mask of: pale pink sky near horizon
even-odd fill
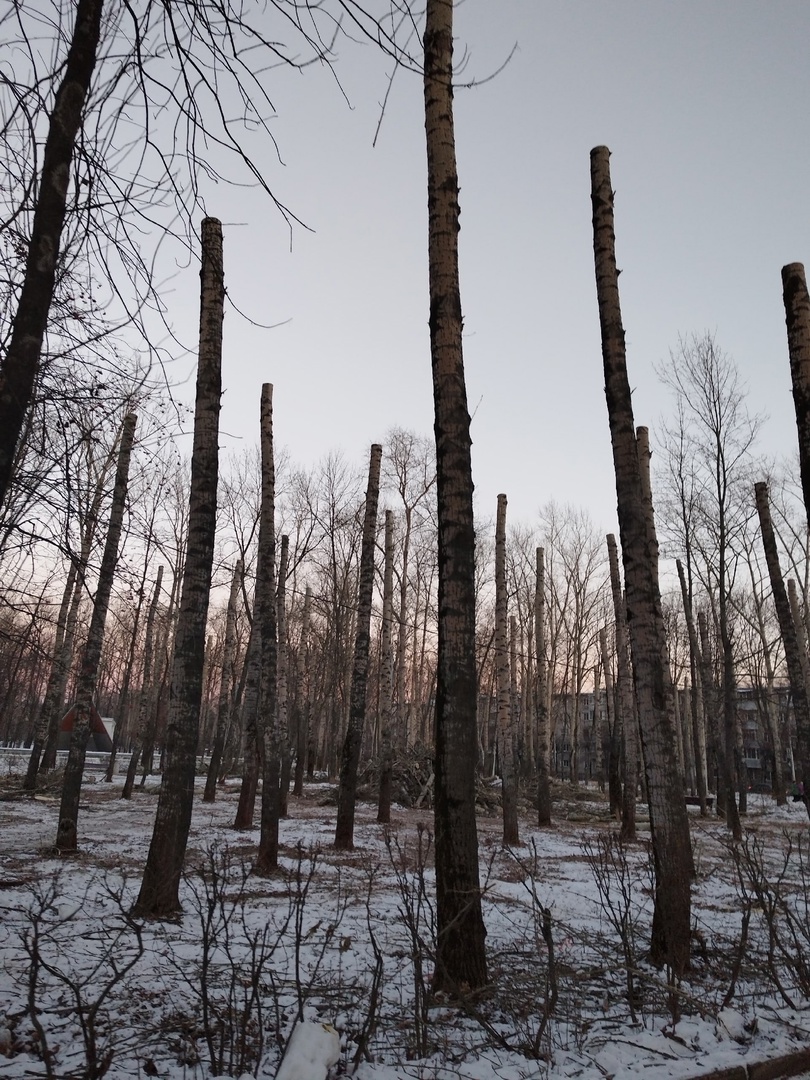
[[[504,0],[466,0],[457,10],[456,36],[472,56],[462,79],[488,74],[518,45],[507,68],[486,85],[456,93],[456,132],[462,206],[461,278],[468,394],[473,423],[473,468],[479,514],[492,517],[498,491],[508,494],[510,521],[534,522],[540,506],[551,499],[587,508],[598,529],[615,530],[615,495],[604,397],[592,258],[588,152],[599,143],[611,147],[623,313],[637,422],[655,430],[670,403],[653,370],[685,334],[713,330],[721,347],[734,357],[749,388],[752,411],[768,413],[761,440],[762,453],[792,456],[796,446],[779,272],[785,262],[810,260],[808,116],[810,112],[810,7],[802,0],[682,0],[678,1]],[[364,470],[369,446],[394,425],[432,433],[432,393],[428,350],[425,161],[421,82],[404,71],[396,75],[376,148],[372,144],[386,84],[386,67],[372,46],[341,44],[336,67],[348,104],[326,69],[280,73],[274,127],[284,166],[266,149],[267,179],[277,196],[311,227],[290,232],[266,198],[256,191],[223,187],[206,192],[207,211],[223,220],[228,293],[239,310],[276,329],[260,330],[230,310],[226,318],[222,444],[226,451],[257,440],[260,383],[273,381],[276,440],[302,465],[311,465],[335,448]],[[178,274],[173,284],[178,325],[194,326],[197,278],[193,267]]]

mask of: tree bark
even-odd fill
[[[497,501],[495,544],[495,640],[494,647],[497,683],[498,725],[502,787],[503,844],[513,846],[519,843],[517,808],[517,773],[515,767],[514,729],[511,691],[508,634],[508,605],[506,581],[506,520],[507,496],[499,493]]]
[[[470,422],[464,377],[461,304],[458,265],[459,202],[453,116],[453,0],[427,0],[424,36],[424,78],[428,180],[430,327],[437,463],[438,548],[438,643],[436,709],[435,809],[437,904],[437,951],[434,989],[457,994],[462,985],[476,990],[486,984],[485,930],[481,906],[475,802],[476,755],[475,581]]]
[[[802,668],[802,661],[798,638],[790,609],[789,600],[780,568],[776,540],[771,519],[768,496],[768,485],[759,481],[755,486],[755,498],[774,601],[784,646],[794,712],[797,740],[797,757],[796,770],[805,794],[805,804],[810,816],[810,702]]]
[[[11,478],[15,452],[24,424],[39,367],[40,355],[54,291],[57,265],[65,217],[72,159],[96,60],[104,0],[77,0],[73,33],[64,68],[64,75],[56,94],[45,144],[23,282],[7,352],[0,368],[0,505],[4,502]]]
[[[800,472],[804,502],[809,526],[810,522],[810,304],[803,263],[792,263],[783,267],[781,272],[782,278],[792,388],[798,435]]]
[[[545,553],[543,547],[537,547],[536,552],[536,570],[534,603],[536,666],[536,679],[537,751],[536,755],[537,771],[537,823],[539,827],[547,827],[551,825],[551,800],[549,776],[549,726],[547,684],[548,663],[546,654],[545,585]]]
[[[293,794],[299,797],[303,795],[303,782],[309,738],[309,712],[310,694],[307,676],[307,654],[312,596],[311,586],[307,584],[301,620],[301,630],[296,669],[295,709],[296,759],[293,788]]]
[[[172,675],[162,783],[151,844],[135,910],[138,915],[159,918],[171,916],[180,910],[179,886],[190,828],[202,689],[206,627],[212,571],[217,502],[219,417],[221,401],[221,369],[224,286],[221,225],[217,219],[205,218],[202,224],[202,247],[200,336],[189,504],[188,539],[172,665]]]
[[[591,168],[595,264],[606,395],[616,478],[617,504],[625,577],[627,620],[631,643],[648,795],[656,880],[650,956],[655,964],[669,964],[677,974],[687,970],[690,956],[692,856],[686,807],[677,773],[672,703],[666,696],[669,688],[666,645],[660,597],[653,565],[648,518],[645,509],[626,360],[616,264],[612,190],[607,147],[598,147],[591,152]]]
[[[624,764],[620,810],[622,839],[633,842],[636,838],[636,805],[639,776],[639,751],[637,735],[637,714],[630,659],[625,599],[619,572],[618,551],[615,535],[607,534],[607,543],[614,614],[617,664],[618,703],[619,707],[614,725],[614,741],[620,749]]]
[[[392,511],[386,509],[385,519],[383,594],[380,690],[380,725],[381,747],[377,822],[383,824],[389,824],[392,793],[392,776],[393,766],[391,729],[393,717],[394,662],[393,651],[393,569],[394,547],[394,524]]]
[[[702,669],[701,651],[695,627],[693,614],[683,565],[680,560],[675,560],[680,583],[690,648],[690,672],[692,680],[692,691],[690,698],[694,753],[696,784],[701,816],[707,816],[707,797],[708,793],[705,725],[703,713],[703,700],[701,675]]]
[[[356,800],[357,776],[366,710],[366,694],[369,658],[370,626],[374,579],[374,556],[382,447],[374,443],[371,449],[360,560],[355,643],[351,682],[349,720],[342,750],[334,847],[338,850],[352,850],[353,836]]]
[[[599,631],[600,651],[605,678],[606,694],[606,712],[607,730],[603,738],[603,746],[607,746],[607,783],[610,811],[616,819],[621,820],[622,816],[621,751],[621,733],[615,705],[617,691],[611,680],[607,639],[607,630],[603,627]]]
[[[255,871],[263,875],[277,869],[279,839],[281,754],[278,709],[278,636],[275,564],[276,552],[275,527],[275,476],[273,414],[273,385],[267,383],[262,386],[260,423],[261,431],[261,504],[257,558],[256,591],[254,610],[259,629],[260,659],[258,729],[262,779],[260,837]]]
[[[280,551],[277,590],[277,637],[278,643],[277,700],[278,722],[281,756],[280,793],[280,817],[288,817],[289,790],[291,771],[291,751],[288,706],[288,658],[286,604],[286,587],[289,558],[289,537],[282,534]]]
[[[111,591],[117,565],[129,477],[129,469],[136,424],[136,415],[130,412],[123,422],[109,522],[86,644],[83,651],[77,684],[74,725],[63,783],[56,841],[56,847],[62,851],[75,851],[78,845],[77,836],[79,801],[91,716]]]

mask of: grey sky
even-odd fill
[[[532,519],[550,497],[588,508],[599,529],[614,529],[615,498],[604,400],[591,248],[589,150],[602,142],[611,148],[624,322],[637,422],[655,428],[669,402],[652,369],[685,333],[715,330],[720,346],[734,356],[750,389],[752,409],[770,414],[760,441],[763,452],[794,454],[795,438],[779,273],[784,262],[810,260],[808,116],[810,112],[810,6],[805,1],[613,0],[467,0],[457,11],[457,38],[472,54],[462,78],[482,77],[499,65],[516,41],[519,48],[505,70],[485,86],[457,92],[457,141],[462,205],[461,276],[469,402],[473,420],[473,468],[479,512],[491,517],[499,490],[509,495],[510,521]],[[263,323],[290,322],[270,332],[250,327],[233,311],[226,317],[224,447],[255,441],[261,382],[273,381],[277,441],[301,464],[311,464],[336,447],[364,469],[369,445],[396,424],[429,434],[433,426],[427,327],[425,158],[420,80],[404,71],[397,74],[376,149],[372,142],[386,83],[386,67],[373,48],[343,43],[336,69],[351,108],[326,69],[279,74],[274,129],[285,165],[265,153],[267,179],[275,191],[314,230],[289,232],[267,200],[254,192],[222,188],[208,197],[208,208],[224,221],[228,291],[239,308]],[[178,315],[197,287],[189,271],[177,278]]]

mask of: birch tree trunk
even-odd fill
[[[519,843],[517,812],[517,773],[515,767],[514,727],[512,707],[508,634],[508,605],[506,581],[506,520],[507,496],[499,493],[497,503],[495,546],[495,640],[494,647],[497,681],[498,727],[502,786],[503,844],[513,846]]]
[[[189,504],[188,537],[178,621],[175,636],[163,775],[153,834],[135,912],[141,916],[168,917],[180,911],[179,886],[190,828],[202,690],[206,627],[212,571],[217,504],[219,427],[224,286],[221,225],[217,219],[205,218],[202,223],[200,336]]]
[[[373,444],[371,448],[360,560],[355,645],[351,681],[349,720],[342,750],[334,847],[338,850],[352,850],[357,788],[357,776],[365,719],[370,637],[370,626],[374,580],[374,556],[382,448],[380,444]]]
[[[138,706],[138,717],[133,748],[131,754],[121,798],[131,799],[141,751],[148,727],[150,710],[153,705],[153,655],[155,619],[161,591],[164,568],[161,564],[158,569],[146,622],[144,646],[143,671]]]
[[[260,652],[260,669],[257,730],[259,738],[262,779],[260,836],[255,873],[268,874],[277,868],[280,809],[280,785],[281,753],[277,696],[278,656],[277,598],[275,568],[276,549],[275,532],[275,472],[273,426],[273,385],[268,383],[262,385],[261,406],[261,506],[259,530],[254,614],[259,630]]]
[[[595,264],[606,394],[616,479],[617,503],[625,578],[628,629],[630,634],[648,795],[656,880],[650,956],[653,963],[670,965],[679,975],[687,969],[690,957],[692,856],[686,807],[677,773],[672,703],[667,697],[667,653],[660,596],[652,563],[648,517],[645,511],[625,353],[616,264],[612,190],[607,147],[598,147],[591,152],[591,167]]]
[[[424,78],[428,180],[430,335],[433,378],[437,467],[438,549],[438,643],[436,713],[435,813],[437,908],[437,950],[434,989],[457,993],[462,984],[476,990],[486,984],[485,930],[481,906],[475,801],[476,741],[475,603],[474,533],[470,425],[463,365],[462,320],[458,264],[459,201],[453,115],[453,0],[427,0],[424,36]]]
[[[74,725],[63,783],[56,840],[56,847],[62,851],[75,851],[77,847],[77,829],[80,792],[94,696],[111,592],[117,564],[127,493],[130,462],[136,424],[136,414],[129,413],[123,422],[109,522],[86,644],[83,651],[77,684]]]
[[[550,733],[547,686],[547,676],[548,666],[546,654],[545,597],[545,553],[543,547],[537,547],[536,552],[536,572],[534,605],[536,661],[536,699],[535,703],[537,719],[537,806],[538,812],[537,821],[538,827],[548,827],[551,823],[551,801],[549,776]]]
[[[64,73],[54,101],[44,148],[24,277],[7,351],[0,367],[0,505],[4,502],[11,477],[15,452],[25,421],[39,367],[41,351],[54,290],[75,145],[81,125],[85,101],[90,89],[100,35],[103,0],[77,0],[72,38],[63,69]]]
[[[233,669],[236,646],[236,622],[239,594],[244,574],[243,562],[239,559],[234,566],[226,616],[226,624],[222,658],[215,734],[203,798],[203,802],[215,802],[216,787],[227,731],[231,716],[233,696],[232,691]]]
[[[393,717],[394,666],[393,647],[393,584],[394,532],[393,512],[386,509],[385,519],[383,594],[380,691],[380,734],[381,738],[380,773],[377,822],[389,825],[392,790],[392,747],[391,728]]]
[[[790,604],[780,568],[775,536],[770,513],[767,484],[759,481],[755,486],[755,498],[774,601],[784,646],[794,712],[797,741],[797,753],[796,772],[803,786],[805,805],[810,816],[810,703],[803,670],[798,638],[790,609]]]

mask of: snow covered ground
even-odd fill
[[[48,850],[56,835],[58,791],[20,799],[9,776],[2,783],[0,807],[0,1078],[24,1077],[200,1080],[211,1075],[316,1080],[351,1074],[365,1080],[557,1080],[562,1077],[673,1080],[768,1060],[810,1046],[810,874],[807,869],[808,820],[802,803],[777,809],[766,796],[752,796],[744,843],[735,857],[721,822],[691,813],[697,877],[693,893],[694,964],[686,979],[676,985],[645,962],[651,912],[650,866],[643,807],[639,807],[641,842],[625,848],[616,843],[604,799],[594,788],[558,794],[553,830],[536,830],[527,805],[519,848],[503,850],[498,816],[479,818],[491,989],[460,1008],[429,996],[434,938],[432,813],[395,808],[389,831],[376,825],[373,805],[360,803],[352,854],[333,851],[334,793],[327,784],[309,785],[281,825],[282,870],[265,879],[249,872],[259,833],[232,831],[238,785],[230,783],[212,804],[196,803],[183,893],[184,919],[175,923],[142,923],[129,916],[150,839],[157,794],[156,780],[129,802],[119,799],[122,781],[86,783],[79,817],[80,855],[62,860]]]

